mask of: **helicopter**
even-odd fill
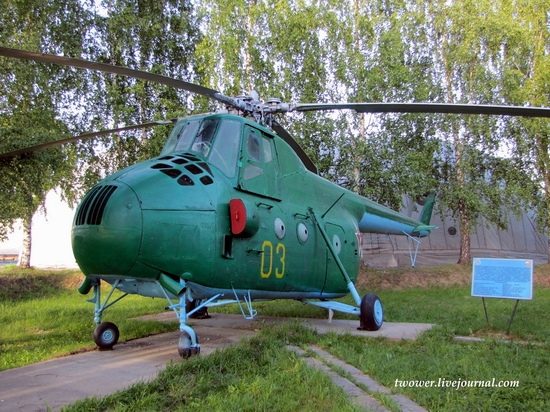
[[[84,196],[75,213],[71,235],[74,257],[85,277],[78,289],[83,296],[93,290],[94,318],[94,342],[101,348],[112,348],[118,341],[120,334],[116,324],[101,321],[105,310],[130,294],[166,299],[180,323],[179,354],[184,358],[201,353],[198,337],[187,321],[192,317],[206,318],[210,307],[237,303],[244,317],[251,320],[257,314],[252,302],[260,300],[289,299],[357,316],[360,329],[372,331],[382,327],[384,315],[382,302],[374,292],[360,296],[355,286],[360,267],[362,233],[402,235],[417,239],[428,236],[437,227],[429,224],[436,195],[427,196],[418,221],[363,197],[319,176],[315,165],[294,139],[276,120],[278,115],[293,112],[340,110],[375,113],[448,113],[550,117],[550,109],[537,107],[427,103],[286,103],[274,97],[262,102],[256,92],[232,98],[207,87],[159,75],[101,63],[4,47],[0,47],[1,56],[100,71],[155,82],[206,96],[220,103],[221,108],[215,112],[94,132],[0,154],[0,158],[10,158],[54,146],[115,132],[172,123],[173,128],[160,154],[104,178]],[[351,293],[355,305],[334,301]],[[112,288],[102,300],[101,282],[109,284]],[[115,289],[124,293],[112,300]]]

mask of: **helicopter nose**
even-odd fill
[[[118,182],[114,184],[106,184],[95,186],[85,197],[77,209],[73,223],[72,242],[74,256],[83,273],[87,275],[124,275],[133,267],[138,255],[143,227],[140,203],[134,191],[126,184]]]

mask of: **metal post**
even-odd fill
[[[506,333],[506,335],[509,335],[511,325],[516,312],[517,307],[519,302],[519,299],[517,299],[513,311],[509,324],[508,329]]]
[[[486,306],[485,299],[486,298],[482,297],[482,300],[484,308],[487,324],[489,324],[489,321],[488,314]]]

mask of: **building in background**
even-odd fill
[[[499,230],[493,225],[487,225],[483,219],[476,225],[475,232],[471,236],[471,257],[498,258],[514,258],[531,259],[537,264],[548,263],[548,236],[537,230],[534,214],[526,214],[518,219],[513,213],[508,213],[508,231]],[[444,218],[434,213],[431,224],[439,227],[427,238],[421,238],[416,259],[415,266],[433,266],[458,263],[460,244],[460,230],[457,222],[450,218]],[[363,263],[371,267],[385,267],[410,266],[414,260],[417,244],[413,239],[408,239],[404,236],[395,236],[364,234],[363,239]],[[406,198],[405,207],[400,212],[418,220],[420,214],[413,201]],[[422,207],[417,205],[418,210]]]

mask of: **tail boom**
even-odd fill
[[[366,205],[366,211],[358,224],[359,230],[363,233],[369,233],[403,235],[407,235],[417,237],[424,237],[429,235],[437,226],[428,225],[431,215],[431,207],[428,214],[423,212],[420,221],[414,219],[373,202],[367,201]]]

